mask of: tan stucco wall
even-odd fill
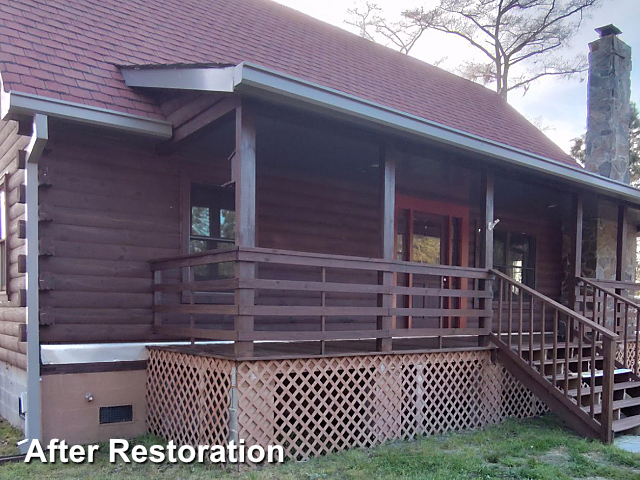
[[[145,398],[146,378],[146,370],[94,373],[48,375],[42,376],[42,416],[43,438],[46,443],[52,438],[63,439],[72,444],[81,444],[102,442],[114,438],[132,438],[146,432],[146,402]],[[99,425],[99,407],[126,405],[133,405],[133,422]],[[88,392],[93,396],[93,401],[89,402],[85,399]]]

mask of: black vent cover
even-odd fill
[[[108,424],[125,422],[129,422],[133,420],[133,412],[132,405],[123,405],[121,406],[100,407],[99,415],[100,419],[100,424]]]

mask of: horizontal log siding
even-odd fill
[[[41,336],[43,342],[139,341],[159,339],[151,332],[151,275],[148,260],[181,254],[180,221],[181,176],[184,171],[191,179],[216,184],[226,183],[230,177],[228,159],[207,164],[191,162],[186,156],[155,156],[150,149],[95,136],[83,140],[72,134],[57,132],[50,143],[53,151],[41,160],[41,180],[48,185],[41,188],[41,240],[40,244]],[[377,190],[302,173],[290,177],[266,166],[259,170],[257,186],[257,219],[258,245],[263,247],[373,257],[378,256],[378,209]],[[259,273],[262,278],[306,278],[319,281],[320,271],[262,266]],[[330,294],[327,305],[375,306],[375,296]],[[317,321],[294,326],[288,319],[257,319],[257,329],[315,329]],[[346,272],[332,273],[328,280],[376,282],[373,274]],[[296,305],[320,306],[320,294],[302,292],[294,296]],[[286,300],[277,290],[260,295],[257,304],[280,305]],[[343,329],[352,318],[331,318],[336,329]],[[375,328],[375,318],[363,317],[356,320],[367,327]],[[226,320],[215,319],[218,328],[231,328],[231,317]]]
[[[21,369],[26,370],[26,342],[21,341],[26,325],[26,309],[24,305],[26,281],[26,275],[19,272],[18,264],[22,256],[26,254],[26,244],[24,239],[19,238],[19,223],[25,221],[25,204],[20,202],[24,189],[25,171],[19,168],[18,152],[27,146],[29,137],[18,135],[18,123],[13,121],[8,122],[0,121],[0,176],[9,173],[8,217],[7,258],[10,264],[9,281],[10,296],[7,302],[0,303],[0,360]]]
[[[94,342],[158,340],[152,332],[152,304],[150,260],[181,253],[180,177],[183,170],[194,178],[216,184],[227,182],[230,177],[229,164],[226,160],[218,162],[191,162],[179,155],[165,156],[154,155],[152,147],[120,139],[55,131],[50,142],[51,152],[41,159],[40,178],[45,185],[40,190],[40,239],[41,338],[43,342]]]

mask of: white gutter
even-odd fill
[[[157,346],[161,347],[184,346],[192,345],[189,341],[171,342],[143,342],[109,343],[65,344],[45,344],[41,346],[41,357],[42,365],[61,365],[95,363],[128,362],[143,361],[147,360],[147,347]],[[205,345],[228,344],[234,343],[227,341],[197,341],[195,345]]]
[[[128,86],[142,88],[160,88],[222,92],[234,92],[287,103],[304,108],[311,108],[323,113],[328,113],[355,120],[368,126],[378,126],[420,138],[447,144],[487,157],[498,163],[514,165],[549,175],[612,196],[640,205],[640,191],[626,184],[611,180],[591,172],[557,161],[450,127],[333,89],[244,61],[235,67],[195,67],[183,66],[158,68],[126,67],[120,69]]]
[[[33,131],[31,139],[26,149],[26,246],[27,253],[26,262],[27,344],[27,390],[25,439],[17,445],[24,454],[28,449],[32,440],[41,440],[41,404],[40,373],[39,318],[39,289],[38,282],[39,270],[38,191],[38,162],[43,152],[48,139],[48,117],[39,113],[33,116]]]
[[[348,94],[256,65],[244,62],[238,65],[234,73],[235,92],[264,93],[287,98],[294,103],[303,103],[323,110],[350,116],[370,124],[376,124],[416,136],[448,144],[489,157],[498,161],[548,174],[560,179],[598,190],[602,193],[640,205],[640,191],[624,183],[615,181],[591,172],[513,147],[472,134]]]
[[[114,129],[125,132],[161,139],[169,139],[172,135],[172,125],[168,122],[108,109],[34,95],[17,91],[5,92],[3,88],[0,92],[0,115],[3,120],[17,119],[21,116],[30,116],[34,114],[42,114],[54,118],[58,118],[85,124]]]

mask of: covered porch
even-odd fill
[[[181,233],[182,255],[152,260],[154,333],[193,341],[191,348],[241,359],[269,357],[476,348],[488,348],[490,332],[506,330],[511,306],[520,314],[525,332],[542,327],[544,305],[574,306],[579,278],[592,262],[583,252],[590,248],[583,239],[584,193],[580,188],[570,189],[542,178],[524,182],[518,170],[498,170],[492,162],[449,147],[390,136],[321,116],[236,97],[215,99],[206,123],[198,116],[186,121],[166,148],[208,162],[212,174],[202,177],[183,174],[181,189],[182,228]],[[608,287],[620,294],[625,286],[634,289],[629,264],[635,241],[633,216],[638,214],[625,203],[601,199],[615,208],[615,279],[607,278]],[[497,288],[493,267],[536,294],[519,294],[519,285],[510,292]]]
[[[628,265],[634,211],[620,199],[587,198],[582,187],[515,168],[500,168],[490,159],[434,142],[425,142],[257,101],[227,97],[214,102],[214,115],[197,128],[190,119],[180,131],[191,132],[166,146],[182,152],[211,168],[198,177],[183,174],[181,188],[181,255],[150,260],[153,277],[153,332],[164,337],[190,340],[190,345],[150,347],[148,395],[151,431],[191,443],[200,438],[244,439],[257,443],[284,443],[293,459],[357,445],[371,445],[391,438],[491,424],[509,416],[535,415],[549,406],[584,435],[609,441],[616,428],[625,428],[640,402],[637,351],[628,346],[637,336],[638,305],[621,290],[631,287]],[[592,251],[584,237],[585,213],[600,219],[600,201],[614,205],[615,275],[605,287],[583,278]],[[184,415],[190,411],[210,417],[203,425],[190,425]],[[166,406],[177,402],[175,418],[169,418]]]

